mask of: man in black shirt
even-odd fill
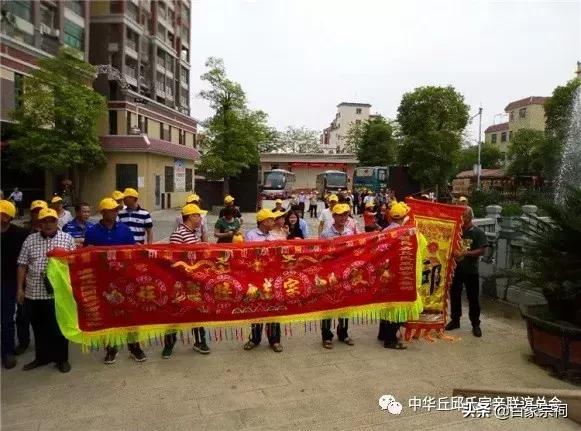
[[[483,255],[488,244],[484,231],[472,223],[474,216],[472,209],[467,206],[463,216],[462,249],[454,256],[457,264],[450,292],[451,312],[451,321],[446,325],[446,330],[452,330],[460,327],[461,307],[461,297],[463,286],[465,286],[469,305],[469,317],[472,324],[472,332],[475,337],[481,337],[482,333],[480,327],[479,280],[479,257]]]
[[[16,364],[14,340],[15,336],[15,324],[14,319],[16,300],[17,285],[16,281],[17,261],[22,245],[28,234],[27,231],[11,223],[16,214],[16,209],[12,203],[6,200],[0,200],[0,218],[1,288],[1,355],[2,365],[8,369],[14,368]]]

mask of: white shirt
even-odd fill
[[[70,212],[67,210],[63,210],[62,214],[59,217],[57,223],[58,227],[61,229],[68,223],[74,219]]]
[[[323,222],[323,231],[325,231],[331,227],[333,225],[334,221],[331,210],[330,208],[325,208],[321,213],[319,217],[319,222]]]

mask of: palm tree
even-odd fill
[[[581,327],[581,188],[567,187],[563,204],[547,203],[541,205],[551,220],[547,221],[535,216],[524,221],[523,226],[525,234],[524,263],[521,269],[517,273],[517,278],[522,281],[527,281],[531,287],[541,289],[547,301],[552,320],[569,322]]]

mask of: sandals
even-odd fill
[[[384,348],[387,348],[397,350],[405,350],[408,348],[400,342],[396,342],[394,343],[386,343],[384,344]]]
[[[327,340],[322,342],[323,347],[327,349],[333,349],[333,344],[331,340]]]
[[[283,346],[279,343],[275,343],[271,345],[272,350],[277,353],[279,353],[283,351]]]
[[[247,351],[254,349],[257,345],[251,341],[248,341],[244,346],[244,350],[248,350]]]
[[[353,346],[354,345],[354,341],[349,337],[344,338],[346,339],[340,340],[341,341],[346,344],[350,346]]]

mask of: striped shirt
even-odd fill
[[[25,285],[25,297],[32,300],[52,299],[53,295],[48,293],[45,286],[46,267],[48,262],[47,253],[56,248],[63,248],[69,251],[75,250],[74,239],[68,234],[59,230],[54,236],[50,237],[43,236],[40,232],[29,235],[24,242],[18,260],[18,264],[27,267],[27,271]]]
[[[201,229],[196,229],[192,230],[183,223],[174,230],[169,239],[169,243],[192,244],[200,242],[201,238]]]
[[[127,225],[133,233],[136,242],[143,244],[146,238],[146,230],[152,228],[153,225],[150,213],[139,206],[135,209],[126,208],[120,211],[118,215],[119,221]]]

